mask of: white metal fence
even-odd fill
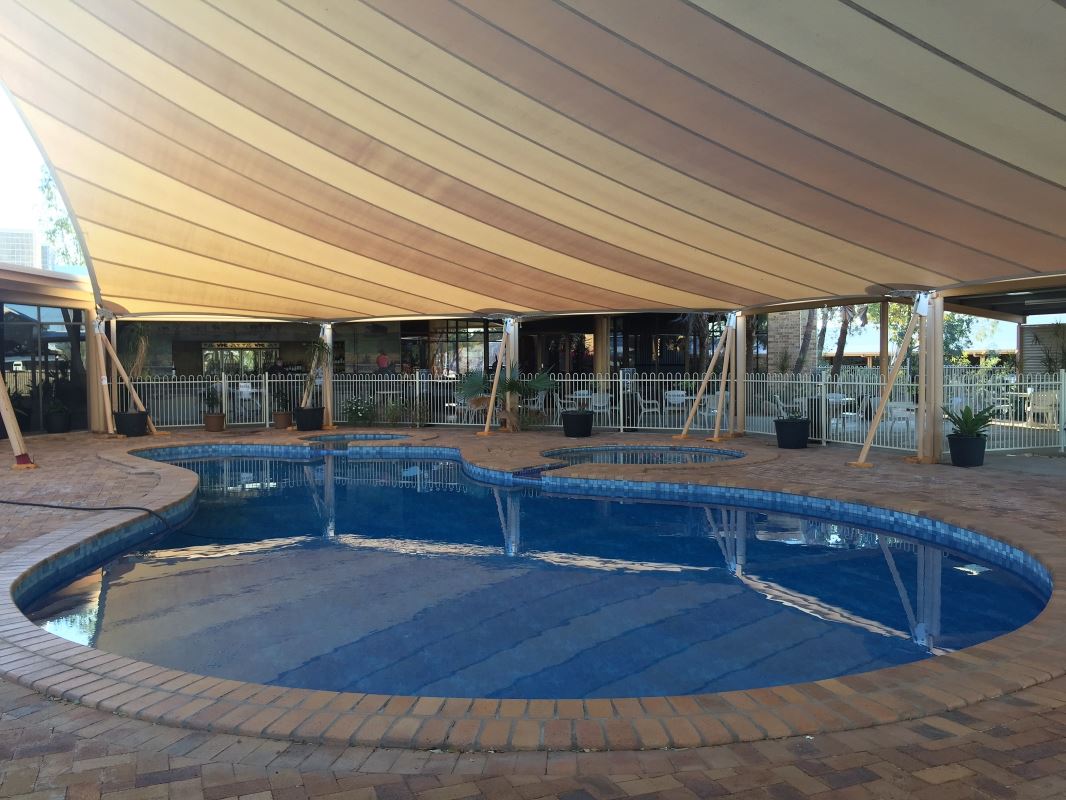
[[[523,424],[529,427],[557,427],[566,410],[591,409],[597,428],[619,430],[673,431],[680,430],[693,405],[702,375],[639,374],[623,370],[616,374],[553,375],[554,388],[521,397]],[[833,380],[827,373],[797,374],[748,374],[745,381],[747,431],[772,435],[774,418],[791,414],[810,417],[814,440],[858,445],[864,441],[883,387],[877,369],[854,369]],[[988,450],[1015,450],[1066,447],[1066,407],[1059,399],[1066,397],[1066,372],[1022,375],[978,368],[946,368],[942,397],[950,409],[993,407],[995,416],[988,438]],[[344,374],[333,377],[334,418],[366,425],[484,425],[487,405],[461,397],[458,380],[421,374],[397,376]],[[230,425],[271,425],[271,411],[300,404],[306,375],[263,375],[151,378],[134,382],[139,393],[160,427],[200,426],[207,395],[214,390]],[[905,451],[915,450],[918,384],[912,377],[902,374],[893,387],[889,403],[874,437],[875,446]],[[731,404],[738,400],[728,386],[719,399],[720,379],[716,376],[695,411],[692,427],[699,432],[712,430],[720,412],[723,430],[728,430]],[[312,381],[314,402],[321,402],[321,381]],[[119,390],[118,409],[126,408],[125,389]]]

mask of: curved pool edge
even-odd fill
[[[248,684],[173,670],[75,644],[45,632],[23,616],[15,604],[13,591],[26,592],[26,577],[61,558],[86,558],[89,546],[146,522],[144,514],[111,512],[60,529],[8,550],[1,576],[9,585],[0,610],[0,675],[48,695],[148,721],[218,732],[340,744],[471,750],[622,750],[711,745],[845,730],[933,715],[1032,686],[1065,674],[1066,650],[1055,591],[1041,616],[1021,629],[965,650],[908,665],[810,683],[707,695],[593,700],[496,701],[465,698],[423,698],[327,692]],[[195,497],[195,475],[172,465],[144,460],[134,453],[148,448],[133,446],[113,458],[133,469],[158,469],[168,477],[144,502],[147,507],[175,514]],[[473,470],[472,477],[514,475],[515,470],[492,469],[467,457],[464,446],[425,448],[420,438],[382,448],[397,451],[448,449]],[[583,482],[591,487],[605,478],[553,477],[570,494]],[[1054,576],[1057,557],[1026,548]],[[279,446],[300,448],[311,456],[319,455],[299,440],[284,438]],[[201,443],[227,446],[233,443],[206,439]],[[1010,540],[982,530],[982,535]],[[147,527],[135,535],[152,535]]]

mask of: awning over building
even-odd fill
[[[849,0],[737,2],[733,0],[455,0],[390,1],[130,0],[0,0],[0,74],[53,165],[86,239],[99,290],[114,311],[327,319],[460,314],[482,311],[575,312],[675,308],[728,309],[810,299],[877,295],[892,287],[932,287],[1066,272],[1066,9],[1052,0]]]

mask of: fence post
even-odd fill
[[[1060,452],[1066,451],[1066,369],[1060,369],[1059,374],[1058,408],[1059,412],[1058,430],[1059,438],[1059,448]]]
[[[228,416],[229,397],[228,384],[228,376],[223,371],[221,379],[221,405],[222,413]]]
[[[818,372],[820,419],[820,433],[821,443],[823,447],[827,446],[828,428],[828,408],[827,385],[824,371]]]
[[[261,390],[260,394],[261,400],[261,410],[264,427],[269,427],[271,419],[272,399],[270,392],[269,379],[269,374],[264,372],[261,376]]]

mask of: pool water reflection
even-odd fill
[[[764,510],[689,504],[552,495],[536,489],[494,487],[471,481],[458,462],[327,455],[310,461],[237,456],[177,462],[201,477],[199,510],[188,524],[37,600],[27,612],[50,631],[123,655],[193,672],[278,685],[387,694],[500,697],[594,697],[687,694],[812,680],[914,661],[991,638],[1028,622],[1043,608],[1046,596],[1018,575],[966,555],[890,533]]]

